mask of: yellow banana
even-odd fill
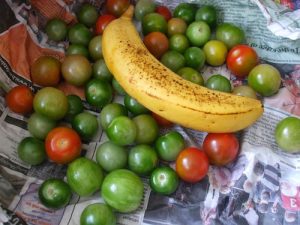
[[[182,78],[167,68],[156,59],[145,47],[132,21],[132,16],[134,9],[132,5],[120,18],[111,22],[105,29],[102,38],[102,52],[107,66],[117,80],[127,93],[150,110],[167,119],[182,126],[202,131],[219,133],[222,132],[233,132],[244,129],[256,121],[263,114],[263,107],[260,101],[227,93],[211,90],[188,81]]]

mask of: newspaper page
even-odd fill
[[[219,21],[231,22],[243,28],[246,34],[247,43],[257,51],[261,61],[272,64],[281,72],[283,84],[277,95],[264,99],[265,112],[261,118],[250,127],[238,133],[241,149],[238,159],[233,163],[224,167],[210,166],[209,172],[203,180],[195,184],[181,182],[175,193],[169,196],[162,196],[151,191],[146,178],[144,180],[144,199],[138,210],[130,214],[118,214],[118,224],[126,225],[155,224],[185,225],[202,224],[242,224],[259,225],[278,224],[295,225],[300,223],[300,154],[284,154],[274,141],[274,129],[279,120],[291,115],[300,117],[300,39],[278,35],[269,26],[270,17],[266,17],[262,9],[273,9],[272,16],[284,15],[285,6],[278,1],[246,1],[242,0],[232,1],[204,0],[200,1],[188,1],[200,6],[210,4],[215,6],[219,12]],[[38,200],[37,191],[43,180],[52,177],[65,179],[66,167],[47,161],[38,166],[28,166],[18,159],[16,147],[21,139],[29,135],[27,128],[27,118],[13,113],[6,107],[4,97],[6,92],[15,85],[24,84],[36,91],[38,87],[34,86],[30,80],[30,66],[40,55],[51,55],[63,61],[66,42],[57,43],[49,41],[43,30],[48,19],[55,16],[63,19],[71,24],[76,22],[75,12],[83,1],[65,0],[30,1],[6,0],[0,2],[0,12],[4,19],[0,21],[0,144],[0,224],[65,225],[77,225],[82,211],[87,205],[97,202],[103,202],[99,192],[89,197],[81,198],[74,194],[68,206],[59,210],[52,210],[44,207]],[[183,135],[187,146],[201,146],[207,133],[175,126],[167,129],[160,129],[162,134],[173,128]],[[99,145],[108,139],[101,129],[92,141],[83,143],[83,156],[95,160],[95,151]],[[201,71],[206,80],[211,74],[218,73],[226,76],[232,80],[233,85],[239,85],[241,81],[235,79],[225,66],[207,67]],[[67,93],[75,93],[83,97],[83,90],[64,84],[59,87]],[[156,1],[173,9],[180,1]],[[91,1],[100,11],[105,1]],[[90,108],[85,102],[85,109],[97,115],[100,111]],[[297,14],[298,5],[288,8]],[[115,102],[122,102],[122,98],[115,98]],[[289,1],[297,4],[298,1]]]

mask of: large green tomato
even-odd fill
[[[182,151],[185,147],[185,142],[183,137],[179,132],[175,131],[171,131],[161,136],[156,140],[155,147],[157,152],[160,158],[167,161],[174,161],[178,155],[180,151]]]
[[[63,180],[52,178],[45,180],[40,187],[38,192],[39,198],[39,199],[43,205],[49,208],[58,209],[66,206],[69,202],[71,198],[72,194],[71,190],[68,184],[63,181]]]
[[[128,152],[126,148],[125,147],[114,144],[113,142],[108,141],[104,143],[103,143],[97,148],[96,155],[96,160],[98,163],[105,171],[109,172],[114,170],[119,169],[125,168],[127,164]]]
[[[101,190],[101,194],[106,203],[118,212],[125,213],[133,212],[135,210],[139,207],[142,201],[144,188],[141,178],[134,173],[128,170],[124,169],[118,169],[120,170],[115,170],[108,174],[104,179]]]
[[[33,113],[30,117],[27,124],[28,131],[29,131],[31,135],[39,139],[45,139],[47,135],[57,124],[57,122],[53,120],[52,120],[45,116],[38,113]]]
[[[109,103],[111,104],[107,104],[102,110],[100,114],[100,123],[103,129],[106,130],[111,122],[117,117],[120,116],[127,116],[128,114],[126,107],[118,103]]]
[[[226,45],[228,49],[230,49],[236,45],[243,43],[245,39],[245,35],[243,30],[235,25],[230,23],[223,23],[218,26],[216,30],[216,39],[223,42]]]
[[[72,45],[73,44],[81,44],[87,46],[92,38],[92,32],[84,25],[80,23],[78,23],[70,27],[70,28],[68,32],[68,38]]]
[[[52,18],[54,19],[50,19],[47,23],[45,29],[47,35],[50,40],[59,41],[60,41],[64,40],[67,34],[67,27],[66,22],[62,20],[57,18]]]
[[[59,120],[63,118],[66,114],[68,110],[68,101],[66,96],[61,90],[51,87],[46,87],[41,89],[36,93],[36,94],[33,101],[33,107],[35,111],[36,112],[49,118],[53,120]]]
[[[133,122],[134,122],[137,128],[137,132],[135,140],[136,143],[141,144],[150,144],[154,142],[157,137],[159,133],[159,128],[157,123],[153,117],[151,115],[147,114],[142,114],[133,118]]]
[[[67,82],[73,85],[78,86],[84,85],[90,78],[92,74],[92,68],[90,63],[87,58],[82,55],[69,55],[67,56],[66,56],[62,64],[61,70],[64,78]]]
[[[109,139],[116,144],[119,145],[123,146],[133,144],[136,138],[137,132],[137,127],[133,120],[126,116],[119,116],[112,120],[112,121],[108,126],[106,132]]]
[[[116,225],[116,220],[117,222],[116,216],[112,210],[108,205],[101,203],[93,203],[95,204],[88,205],[83,211],[80,217],[80,225]]]
[[[17,148],[19,158],[24,162],[30,165],[37,165],[42,163],[46,158],[46,156],[44,144],[42,141],[36,138],[32,137],[27,137],[23,139],[22,139]]]
[[[275,131],[275,139],[280,148],[287,152],[293,153],[300,152],[300,119],[293,117],[290,116],[280,121],[277,125]]]
[[[110,102],[111,102],[113,95],[113,91],[112,87],[110,83],[104,80],[100,80],[100,79],[95,78],[88,81],[88,82],[85,87],[85,96],[87,101],[90,105],[95,106],[99,108],[101,108],[103,107]]]
[[[142,18],[142,30],[144,35],[146,35],[151,32],[158,31],[158,32],[167,33],[167,22],[163,16],[157,13],[149,13]]]
[[[139,175],[148,175],[156,166],[158,162],[158,157],[156,152],[152,147],[148,145],[143,144],[141,145],[137,145],[130,149],[129,153],[128,160],[129,169],[138,174]]]
[[[205,43],[209,41],[211,35],[211,31],[209,26],[208,26],[206,22],[200,21],[196,21],[194,22],[193,22],[187,27],[186,34],[187,37],[193,46],[197,46],[200,47],[204,45]]]
[[[73,191],[77,193],[80,196],[89,196],[100,189],[104,177],[103,172],[100,166],[95,162],[91,160],[84,157],[80,157],[73,161],[68,165],[67,172],[67,181]]]
[[[160,168],[156,168],[151,174],[150,179],[150,186],[152,190],[156,192],[164,195],[168,195],[174,193],[177,188],[179,184],[179,180],[178,176],[174,170],[172,168],[168,167],[158,167]]]
[[[278,92],[281,82],[281,76],[279,71],[274,67],[268,64],[261,64],[256,66],[250,71],[250,72],[248,76],[248,85],[254,89],[257,92],[263,96],[271,96]]]

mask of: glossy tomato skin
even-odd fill
[[[205,153],[200,149],[193,147],[189,147],[181,151],[176,160],[176,171],[179,177],[183,180],[190,183],[195,183],[199,181],[205,177],[208,171],[209,167],[209,162],[207,157]]]
[[[258,56],[255,50],[249,46],[247,45],[238,45],[234,47],[229,51],[229,52],[226,59],[226,63],[229,70],[237,77],[242,78],[246,77],[253,68],[258,64],[259,60]]]
[[[166,20],[167,21],[172,18],[172,14],[170,10],[165,6],[157,6],[155,10],[155,12],[156,12],[162,15]]]
[[[238,140],[234,134],[230,133],[209,133],[205,138],[203,144],[203,149],[206,154],[208,158],[210,163],[217,166],[223,166],[228,164],[234,161],[238,155],[239,151],[239,144]]]
[[[106,3],[106,8],[109,13],[117,17],[121,16],[126,10],[129,6],[130,5],[130,1],[128,0],[107,0]]]
[[[158,32],[152,32],[146,35],[143,40],[144,43],[147,48],[155,57],[159,59],[169,48],[169,41],[165,34],[157,31]]]
[[[117,18],[113,15],[109,14],[105,14],[100,16],[99,16],[96,23],[95,31],[96,35],[104,34],[103,33],[103,32],[105,28],[109,23],[115,19]]]
[[[31,112],[32,112],[33,104],[33,94],[30,88],[24,85],[19,85],[21,86],[17,86],[9,90],[5,97],[6,103],[10,110],[16,113],[23,114],[27,114]]]
[[[41,86],[56,86],[59,82],[61,77],[60,73],[61,65],[60,61],[53,57],[49,56],[41,56],[35,61],[31,67],[31,78],[33,82]]]
[[[49,158],[50,159],[55,162],[61,164],[66,164],[72,161],[76,158],[80,156],[81,150],[81,141],[80,137],[73,129],[66,127],[57,127],[50,131],[47,136],[45,140],[45,142],[46,152]]]

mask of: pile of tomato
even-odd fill
[[[81,214],[80,224],[116,224],[115,212],[132,212],[140,206],[143,197],[144,187],[141,177],[146,178],[152,190],[163,195],[169,195],[176,191],[180,180],[192,183],[196,183],[205,177],[210,165],[221,166],[234,162],[240,150],[236,133],[206,134],[204,141],[197,146],[188,146],[182,134],[172,129],[174,124],[150,111],[125,92],[108,69],[102,55],[101,39],[103,31],[110,22],[122,15],[130,4],[129,0],[108,0],[105,4],[104,13],[99,14],[95,7],[84,3],[77,13],[78,23],[68,26],[62,19],[54,18],[46,24],[45,31],[51,41],[69,41],[65,58],[61,61],[51,56],[41,56],[31,66],[31,77],[34,84],[41,87],[35,94],[27,86],[16,86],[6,94],[6,103],[11,111],[28,116],[28,130],[31,136],[24,138],[18,145],[18,156],[25,163],[34,166],[49,160],[55,163],[67,165],[66,181],[54,178],[46,179],[39,188],[39,198],[42,204],[50,208],[57,209],[67,206],[73,193],[82,196],[90,196],[99,190],[105,203],[98,203],[87,206]],[[254,98],[270,96],[277,92],[281,83],[279,70],[269,64],[260,64],[258,56],[254,49],[245,44],[245,35],[242,29],[231,23],[219,23],[216,8],[209,5],[200,7],[187,3],[181,3],[172,11],[165,6],[157,5],[152,0],[139,0],[135,7],[134,19],[142,24],[141,37],[151,53],[167,67],[185,79],[208,88]],[[299,119],[290,117],[279,123],[275,136],[279,146],[288,151],[300,150],[299,128]],[[200,72],[204,66],[220,66],[224,64],[239,79],[247,79],[249,84],[232,88],[230,80],[221,74],[212,74],[205,82]],[[82,142],[93,141],[102,129],[108,140],[98,145],[94,160],[82,156]],[[59,88],[62,81],[81,90],[85,94],[79,96],[74,94],[67,95]],[[115,95],[124,95],[123,104],[112,102]],[[95,113],[87,110],[84,101],[91,107],[101,112]],[[168,131],[163,134],[159,132],[161,127],[169,127]],[[285,134],[294,132],[299,135],[292,137],[292,147],[290,136]]]

